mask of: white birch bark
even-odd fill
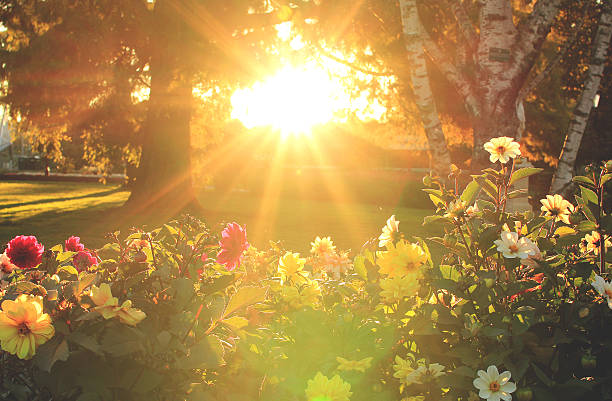
[[[569,189],[573,175],[576,159],[593,105],[593,101],[599,88],[610,44],[612,33],[612,5],[609,4],[605,6],[599,22],[593,45],[591,60],[585,81],[583,90],[577,102],[568,130],[557,168],[552,181],[550,191],[554,193],[563,193]]]
[[[424,126],[428,142],[433,171],[442,177],[448,174],[451,162],[450,156],[431,90],[423,46],[421,26],[416,5],[416,0],[399,0],[400,10],[405,45],[410,66],[410,76],[417,106]]]

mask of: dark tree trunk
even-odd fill
[[[177,31],[180,27],[178,17],[159,0],[155,10],[157,28],[153,30],[151,41],[154,48],[150,64],[151,84],[147,117],[143,127],[142,154],[133,189],[127,204],[132,212],[153,212],[157,214],[172,216],[184,211],[199,211],[200,207],[192,184],[191,163],[190,126],[192,103],[192,75],[181,60],[186,56],[180,54]]]

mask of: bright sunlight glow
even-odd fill
[[[350,106],[350,97],[339,81],[334,81],[326,71],[313,62],[300,67],[285,67],[273,76],[248,88],[236,90],[231,99],[232,107],[232,118],[239,119],[248,129],[263,126],[269,126],[280,131],[283,136],[294,134],[308,134],[314,126],[332,121],[334,117],[341,118],[341,114]]]

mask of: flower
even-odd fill
[[[399,355],[396,355],[395,360],[396,364],[393,365],[393,369],[395,370],[394,377],[400,379],[400,382],[404,384],[409,385],[416,382],[416,375],[414,374],[415,370],[411,366],[410,361],[402,359]]]
[[[44,250],[44,246],[38,242],[35,236],[25,236],[21,235],[14,238],[8,243],[7,248],[5,252],[13,264],[24,269],[30,269],[35,267],[41,263]]]
[[[244,253],[249,247],[247,240],[246,228],[243,228],[235,222],[227,224],[226,228],[222,232],[222,237],[219,243],[221,249],[217,255],[216,263],[224,264],[229,271],[233,270],[240,265]]]
[[[493,138],[488,142],[484,144],[484,149],[490,153],[490,160],[493,164],[498,161],[503,164],[507,163],[511,158],[513,159],[521,154],[520,147],[519,143],[515,142],[513,138],[507,137],[496,137],[498,138]]]
[[[74,236],[70,236],[65,242],[65,247],[66,251],[77,252],[82,251],[86,248],[84,246],[80,241],[80,237]]]
[[[318,302],[321,295],[320,287],[316,281],[311,281],[304,285],[299,289],[293,286],[283,286],[281,289],[281,294],[283,301],[287,304],[289,308],[298,309],[307,306],[313,306]]]
[[[415,383],[419,384],[426,383],[432,380],[445,374],[444,370],[445,368],[442,364],[434,363],[427,366],[423,365],[420,366],[413,372],[412,377]]]
[[[569,218],[570,214],[574,211],[574,206],[568,201],[564,199],[561,195],[556,194],[552,196],[547,194],[546,199],[539,200],[542,204],[541,210],[545,213],[546,216],[553,216],[555,221],[562,221],[566,223],[566,224],[570,224]]]
[[[596,274],[591,284],[598,293],[605,298],[607,302],[610,309],[612,309],[612,283],[608,282],[602,277]]]
[[[298,257],[301,255],[298,253],[286,252],[279,260],[278,270],[281,274],[284,279],[291,278],[303,274],[302,270],[306,261],[306,259]]]
[[[93,301],[96,307],[92,309],[99,313],[106,319],[112,318],[116,316],[120,308],[118,305],[118,299],[112,296],[111,287],[106,283],[102,283],[100,287],[92,286],[90,293],[90,297]]]
[[[386,278],[380,281],[380,286],[382,289],[380,295],[384,302],[389,303],[393,303],[401,301],[405,297],[415,295],[419,287],[416,275],[414,273],[410,273],[403,276],[398,276]]]
[[[542,261],[542,256],[541,252],[536,243],[526,238],[526,248],[529,248],[526,252],[530,255],[526,258],[521,258],[521,264],[529,267],[533,269],[538,266],[538,261]]]
[[[393,215],[387,220],[386,225],[382,229],[382,233],[379,237],[379,247],[383,247],[389,244],[392,244],[394,240],[398,235],[399,231],[399,221],[395,221],[395,215]]]
[[[30,359],[36,352],[36,347],[42,345],[54,336],[55,330],[49,315],[43,312],[43,308],[42,297],[20,294],[15,301],[9,300],[3,301],[1,305],[2,309],[0,312],[0,340],[1,348],[5,351],[15,355],[21,359]]]
[[[351,370],[363,372],[371,366],[371,362],[374,357],[367,357],[360,360],[349,360],[341,357],[337,357],[336,360],[339,364],[337,369],[341,371],[351,371]]]
[[[600,233],[596,231],[592,231],[591,234],[586,234],[580,244],[583,251],[587,253],[593,252],[595,255],[599,255],[600,248],[601,244],[601,237]],[[605,243],[605,247],[607,248],[611,246],[611,242],[609,238],[606,238]]]
[[[352,264],[351,260],[348,255],[348,252],[342,252],[336,253],[324,254],[317,258],[313,258],[310,262],[313,267],[313,272],[325,271],[327,277],[339,280],[342,274],[346,273],[348,271]]]
[[[499,374],[497,367],[493,365],[488,367],[487,371],[480,370],[476,373],[480,376],[473,381],[474,386],[479,390],[479,395],[480,397],[489,401],[499,401],[500,399],[506,401],[511,401],[513,397],[509,394],[517,390],[515,383],[508,381],[511,377],[511,371],[504,371],[503,373]]]
[[[313,379],[309,380],[305,392],[308,401],[349,401],[352,394],[350,391],[351,385],[343,380],[337,374],[331,379],[329,379],[320,372],[318,372]]]
[[[78,251],[73,257],[73,264],[77,271],[79,272],[88,270],[91,266],[99,264],[97,260],[90,252],[84,251]]]
[[[138,309],[132,307],[132,303],[129,299],[123,302],[120,308],[117,312],[117,315],[122,323],[134,326],[139,323],[145,318],[146,318],[146,314],[142,311]]]
[[[447,211],[444,215],[444,217],[454,218],[458,218],[464,214],[465,212],[466,214],[466,209],[467,205],[465,201],[459,199],[455,201],[451,201],[448,206]]]
[[[3,280],[13,272],[13,270],[17,268],[11,261],[9,257],[5,254],[7,253],[3,253],[1,254],[0,255],[0,280]]]
[[[402,276],[415,271],[427,261],[427,256],[421,247],[417,244],[410,243],[404,240],[401,240],[395,245],[391,243],[387,245],[387,251],[379,251],[376,253],[377,257],[377,263],[380,267],[380,273],[389,275],[389,277]]]
[[[535,255],[534,243],[529,239],[525,237],[519,238],[517,232],[502,231],[500,237],[502,238],[493,242],[497,245],[497,250],[502,253],[505,258],[515,258],[526,259],[531,255]]]
[[[326,237],[320,238],[318,235],[311,244],[311,253],[318,256],[321,256],[335,253],[336,248],[333,243],[330,237]]]

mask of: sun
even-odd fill
[[[248,88],[236,90],[231,99],[232,109],[232,118],[238,119],[248,128],[267,126],[279,131],[284,136],[292,135],[309,134],[314,127],[342,117],[350,103],[350,97],[339,81],[333,79],[330,74],[313,62],[299,67],[285,67],[269,78]]]

